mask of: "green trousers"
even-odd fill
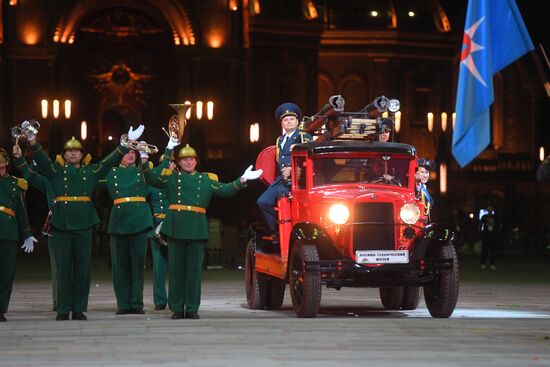
[[[147,244],[147,231],[125,235],[111,234],[111,256],[113,283],[117,304],[118,310],[130,310],[143,309],[143,298],[144,268]]]
[[[153,287],[154,305],[163,305],[167,304],[166,278],[166,274],[168,267],[168,248],[160,243],[156,238],[150,238],[150,242],[153,266]]]
[[[53,245],[51,244],[50,237],[48,237],[48,248],[50,263],[51,276],[52,288],[52,293],[53,307],[56,308],[57,304],[56,298],[57,294],[57,290],[56,267],[54,254]]]
[[[17,249],[18,251],[18,242],[11,240],[4,240],[0,239],[0,313],[5,313],[7,312],[13,284],[15,272]]]
[[[168,245],[169,275],[169,303],[170,307],[173,312],[197,312],[199,308],[201,295],[201,276],[206,240],[177,240],[169,238]]]
[[[70,312],[82,312],[87,311],[89,293],[90,289],[90,270],[92,238],[92,228],[78,231],[63,231],[53,228],[50,240],[50,244],[53,248],[56,269],[57,289],[57,314],[66,314]]]

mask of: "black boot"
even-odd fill
[[[7,320],[5,316],[4,317],[4,313],[0,313],[0,322],[6,322]]]
[[[185,312],[185,319],[200,319],[200,317],[198,313],[196,312]]]
[[[87,317],[84,313],[80,312],[73,312],[72,315],[72,320],[87,320]]]
[[[126,309],[122,309],[124,310],[118,310],[116,311],[116,315],[124,315],[133,313],[130,311],[132,310]]]
[[[182,312],[175,312],[171,317],[171,319],[175,320],[178,319],[183,319],[185,318],[185,314]]]
[[[166,309],[166,304],[158,304],[160,305],[155,305],[155,310],[162,310]]]
[[[62,314],[58,314],[56,317],[56,320],[59,321],[64,321],[69,320],[69,315],[68,313],[64,314],[66,313]]]
[[[138,308],[140,309],[132,309],[131,312],[133,314],[145,314],[145,310],[144,312],[143,308]]]

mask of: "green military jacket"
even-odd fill
[[[160,172],[154,172],[147,163],[142,165],[145,176],[146,182],[151,185],[165,190],[169,205],[187,205],[196,208],[207,208],[213,197],[231,197],[244,187],[239,178],[230,183],[219,183],[214,176],[206,173],[195,172],[191,174],[165,169]],[[169,209],[167,213],[161,228],[161,233],[171,238],[195,240],[208,239],[208,227],[206,214],[189,210],[175,210]]]
[[[166,215],[168,208],[168,203],[165,191],[164,189],[161,189],[148,185],[148,196],[153,214],[153,230],[149,233],[149,237],[154,238],[154,230],[164,219]],[[155,172],[160,172],[164,169],[169,167],[171,154],[172,150],[167,149],[164,154],[163,158],[158,166],[154,168]]]
[[[54,200],[54,194],[50,184],[48,180],[43,176],[37,172],[30,168],[27,162],[24,157],[20,157],[13,162],[20,171],[24,178],[31,186],[35,188],[41,192],[46,196],[48,206],[51,210]]]
[[[27,182],[23,179],[14,177],[10,175],[0,177],[0,239],[5,240],[19,241],[21,239],[26,239],[32,235],[30,229],[26,209],[24,204],[23,195],[27,188]]]
[[[82,165],[78,168],[72,165],[66,164],[60,156],[53,163],[48,157],[38,142],[31,148],[31,152],[41,174],[49,181],[52,188],[55,200],[52,210],[50,224],[60,230],[71,231],[88,229],[99,223],[99,219],[92,201],[67,201],[60,199],[64,197],[91,197],[98,181],[106,175],[112,167],[118,164],[128,149],[119,145],[114,151],[97,164]]]
[[[145,201],[130,201],[134,198],[139,198],[145,200],[148,193],[148,186],[144,183],[143,175],[140,168],[136,166],[122,166],[112,168],[110,172],[106,175],[104,179],[99,180],[99,185],[107,190],[110,197],[113,201],[123,201],[112,205],[108,229],[108,233],[113,234],[131,234],[149,230],[153,228],[153,223],[150,205]]]

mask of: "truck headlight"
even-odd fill
[[[410,204],[406,204],[401,207],[400,212],[400,217],[403,222],[407,224],[411,225],[415,224],[418,220],[420,216],[420,210],[417,205],[408,203]]]
[[[329,209],[328,216],[330,220],[334,223],[339,225],[344,224],[346,223],[350,216],[350,214],[349,210],[347,206],[343,204],[333,204]]]

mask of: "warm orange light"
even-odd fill
[[[59,100],[55,99],[54,101],[53,99],[53,113],[52,113],[54,118],[57,119],[59,117],[60,109],[59,111],[60,105],[60,104]]]
[[[81,138],[82,140],[86,140],[87,138],[87,125],[86,121],[82,121],[81,124]]]
[[[68,119],[71,117],[71,107],[72,105],[71,100],[65,100],[64,105],[65,118]]]
[[[310,20],[317,19],[318,17],[318,13],[312,0],[306,0],[306,2],[305,7],[303,4],[303,9],[306,19]]]
[[[539,150],[539,159],[540,161],[544,161],[545,157],[545,150],[543,146],[541,146]]]
[[[68,42],[70,44],[74,44],[74,34],[72,34],[69,39]]]
[[[188,120],[191,118],[192,108],[191,106],[186,112],[185,118]],[[189,105],[192,103],[188,100],[184,102],[184,104]]]
[[[39,41],[39,32],[35,27],[31,25],[27,25],[24,30],[23,33],[23,42],[27,45],[36,45]]]
[[[428,112],[427,115],[427,127],[429,132],[432,132],[433,130],[433,117],[434,117],[432,112]]]
[[[254,143],[259,141],[259,123],[254,123],[250,125],[250,129],[249,138],[251,143]]]
[[[59,36],[60,35],[56,33],[53,38],[53,41],[56,43],[58,43],[60,38]]]
[[[48,102],[46,99],[42,99],[41,102],[41,114],[43,119],[46,119],[48,115]]]
[[[401,125],[401,111],[397,111],[395,114],[395,132],[398,133],[399,133]]]
[[[208,120],[212,120],[213,118],[214,106],[214,102],[210,101],[208,101],[206,107],[207,105],[207,118]]]
[[[371,10],[370,15],[373,17],[377,17],[379,15],[378,11],[374,11],[376,10],[372,11]]]
[[[178,36],[174,36],[174,44],[176,45],[180,45],[181,43],[180,38]]]
[[[261,12],[260,0],[250,0],[250,1],[252,4],[252,13],[255,15],[259,15]]]
[[[446,112],[442,112],[441,115],[441,128],[443,132],[446,132],[447,126],[447,117],[448,117]]]
[[[201,101],[197,101],[196,104],[196,116],[198,120],[200,120],[202,119],[203,111],[203,102]]]
[[[229,0],[228,6],[229,4],[229,9],[232,11],[237,11],[238,9],[238,1],[236,0]]]
[[[18,5],[17,4],[17,0],[10,0],[9,3],[9,5],[14,6]]]
[[[441,163],[440,166],[440,191],[443,195],[444,194],[447,192],[447,168],[446,163]]]
[[[452,128],[454,131],[455,126],[456,114],[454,111],[452,114]]]

